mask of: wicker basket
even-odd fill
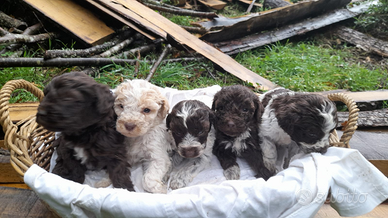
[[[34,163],[47,170],[49,169],[51,156],[54,150],[52,143],[54,139],[54,133],[46,130],[35,122],[36,117],[34,116],[29,117],[15,124],[10,120],[9,113],[9,100],[13,91],[17,89],[24,89],[34,94],[41,101],[44,96],[43,92],[32,84],[24,80],[13,80],[6,83],[0,91],[0,103],[1,107],[0,112],[0,122],[3,128],[5,135],[4,143],[9,150],[11,157],[10,161],[15,170],[23,177],[28,168]],[[349,112],[348,120],[343,124],[343,135],[339,138],[336,131],[333,132],[330,137],[330,142],[332,146],[343,147],[349,148],[349,141],[357,128],[358,109],[354,101],[344,94],[340,93],[328,94],[329,100],[342,102],[347,105]]]

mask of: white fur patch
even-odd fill
[[[225,170],[224,171],[223,173],[226,179],[229,180],[239,180],[240,178],[240,169],[238,165],[235,165]]]
[[[81,160],[81,163],[84,164],[86,163],[88,157],[87,156],[85,153],[84,148],[76,147],[74,147],[75,154],[73,155],[77,158],[75,159]]]

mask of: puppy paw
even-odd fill
[[[224,171],[223,173],[227,180],[239,180],[240,178],[240,169],[238,165],[233,165],[235,166],[230,167],[225,170]]]
[[[102,178],[101,180],[95,183],[95,188],[105,188],[111,185],[112,183],[110,179],[108,178]]]
[[[255,177],[258,178],[264,178],[262,179],[267,180],[272,176],[276,174],[276,171],[275,173],[271,172],[267,169],[263,167],[263,168],[260,169],[258,173]]]
[[[187,175],[184,173],[178,173],[174,175],[171,178],[170,184],[170,188],[174,190],[177,189],[185,187],[191,182],[193,178],[189,175]]]
[[[148,192],[152,193],[156,193],[165,194],[167,193],[167,186],[161,182],[152,182],[152,184],[143,184],[144,189]]]
[[[271,158],[263,157],[264,166],[268,169],[271,174],[275,174],[276,172],[276,160],[275,158]]]

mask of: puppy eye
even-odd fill
[[[220,106],[220,107],[217,108],[217,110],[222,111],[224,108]]]
[[[249,111],[248,108],[243,108],[243,112],[248,112]]]
[[[200,135],[201,135],[205,132],[203,131],[201,131],[197,134]]]
[[[145,113],[149,113],[151,110],[148,108],[146,108],[142,111]]]
[[[124,107],[121,103],[119,106],[122,110]]]

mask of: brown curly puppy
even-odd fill
[[[224,170],[224,176],[229,180],[235,180],[240,178],[240,170],[236,160],[238,156],[245,159],[253,170],[257,173],[255,177],[261,177],[267,180],[272,174],[264,165],[262,151],[260,147],[259,129],[263,107],[258,97],[250,90],[246,87],[238,85],[224,87],[215,94],[212,107],[215,112],[216,120],[215,118],[216,139],[213,148],[213,153],[219,160],[221,165]]]
[[[108,173],[113,186],[117,188],[123,188],[133,191],[133,185],[130,178],[130,165],[127,161],[126,156],[126,146],[124,142],[125,137],[115,130],[115,124],[117,117],[113,108],[114,102],[114,98],[110,91],[109,87],[98,83],[92,78],[80,72],[72,72],[54,78],[44,89],[45,96],[38,108],[37,117],[37,122],[48,130],[61,133],[59,138],[54,143],[58,156],[53,172],[62,177],[76,182],[83,183],[85,178],[85,172],[88,170],[100,170],[105,169]]]

